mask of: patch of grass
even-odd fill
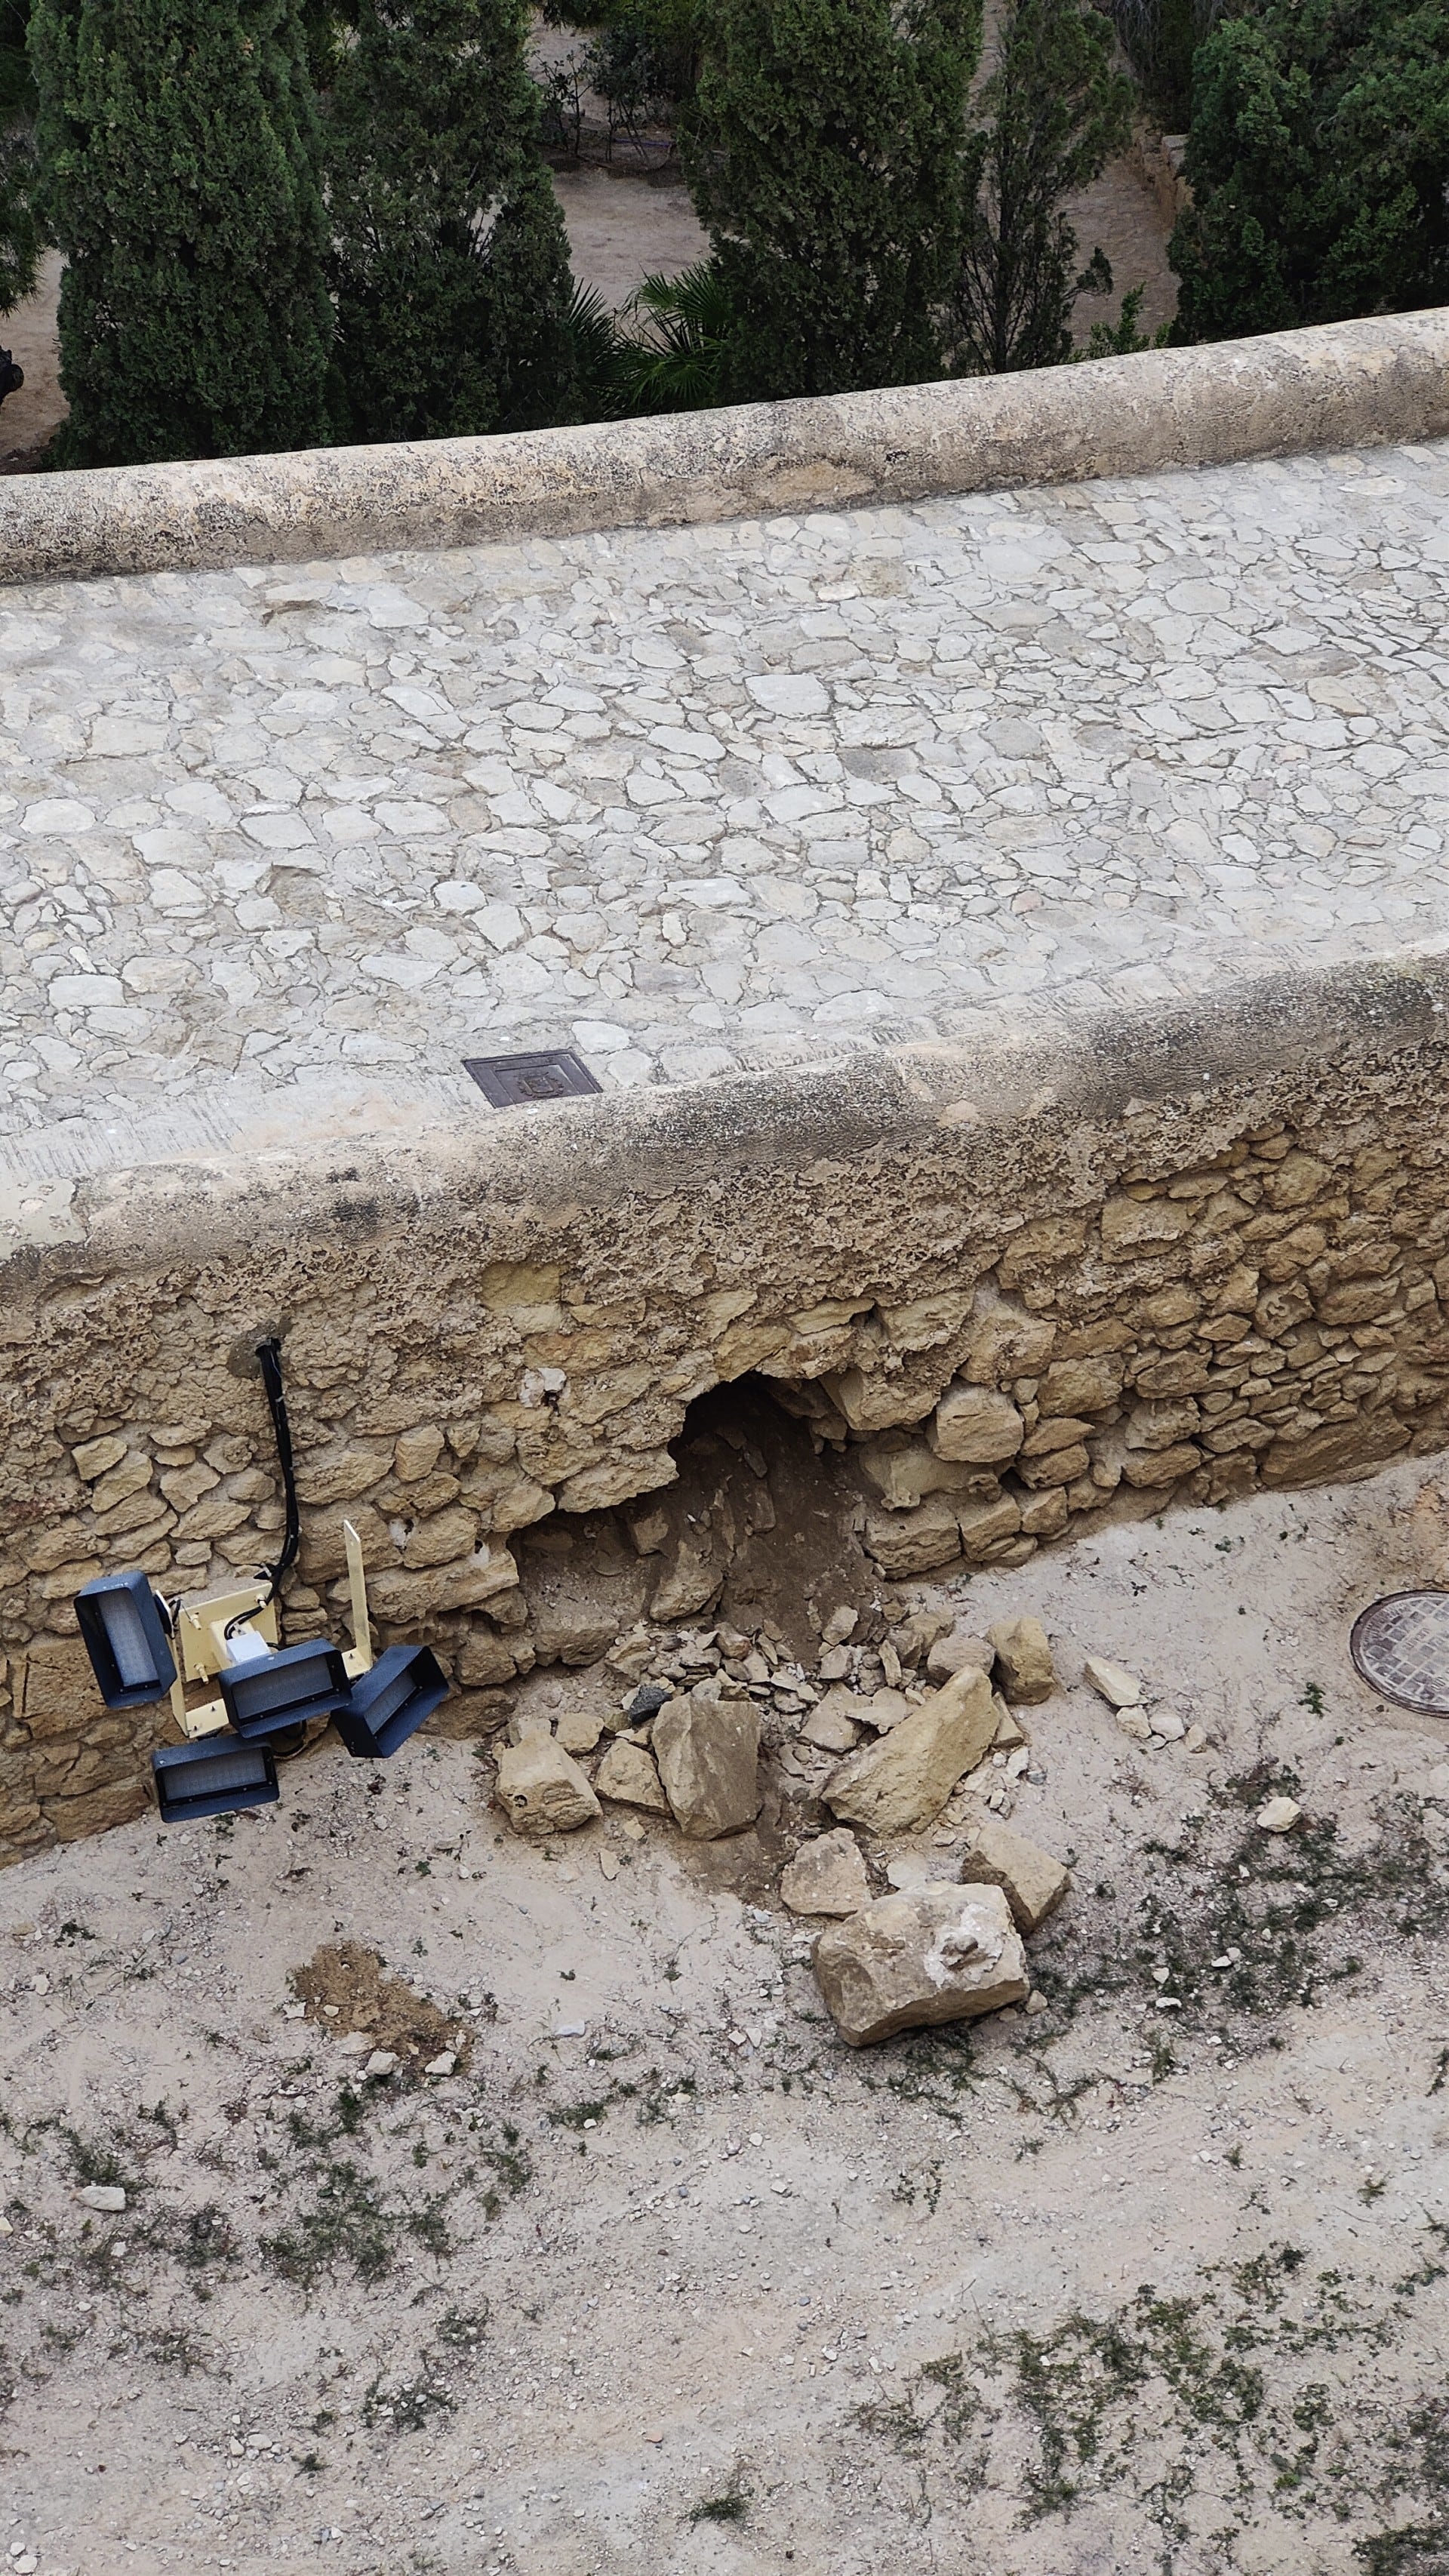
[[[691,2525],[706,2523],[721,2525],[740,2525],[747,2518],[750,2500],[746,2492],[737,2486],[732,2487],[720,2495],[702,2500],[691,2508],[687,2517]]]
[[[260,2250],[276,2275],[309,2293],[345,2261],[360,2281],[373,2284],[391,2269],[400,2216],[384,2208],[373,2180],[349,2160],[329,2162],[316,2174],[317,2198],[311,2209],[299,2213],[286,2228],[261,2239]]]

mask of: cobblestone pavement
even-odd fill
[[[1196,994],[1208,980],[1436,941],[1449,925],[1449,444],[749,524],[8,592],[0,630],[0,944],[3,1124],[29,1170],[113,1159],[140,1125],[184,1141],[187,1126],[269,1111],[377,1123],[421,1089],[489,1115],[459,1069],[463,1055],[577,1044],[605,1087],[670,1082],[960,1033],[1035,993],[1073,1010]]]

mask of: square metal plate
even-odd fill
[[[602,1089],[573,1050],[558,1049],[520,1055],[464,1059],[464,1067],[492,1105],[499,1108],[598,1093]]]

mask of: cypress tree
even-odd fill
[[[295,0],[36,0],[29,45],[39,92],[38,134],[51,227],[67,258],[60,303],[61,381],[71,409],[60,455],[67,465],[111,464],[308,446],[326,437],[325,382],[330,330],[314,112]]]
[[[1176,339],[1196,341],[1436,305],[1449,299],[1449,0],[1259,0],[1259,6],[1220,22],[1196,53],[1186,167],[1194,201],[1174,231],[1168,253],[1181,281]]]
[[[524,63],[525,0],[361,0],[354,39],[343,54],[331,100],[328,159],[337,319],[334,404],[338,436],[367,440],[472,434],[535,426],[570,415],[578,392],[567,243],[561,212],[534,142],[539,101]]]
[[[704,23],[705,60],[684,137],[685,171],[734,315],[720,385],[727,401],[818,394],[931,379],[942,371],[941,315],[954,279],[961,239],[967,92],[980,44],[980,0],[710,0]]]

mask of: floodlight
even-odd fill
[[[84,1586],[74,1598],[78,1624],[105,1704],[112,1709],[139,1707],[162,1698],[176,1680],[176,1669],[161,1606],[145,1574],[136,1572],[98,1578]]]
[[[335,1713],[336,1730],[353,1758],[385,1758],[398,1750],[448,1694],[449,1685],[435,1656],[427,1647],[402,1644],[387,1648],[370,1670],[354,1679],[348,1699]]]
[[[226,1714],[237,1734],[247,1741],[264,1738],[335,1712],[348,1700],[349,1686],[342,1651],[322,1639],[266,1654],[265,1659],[230,1663],[217,1676]]]
[[[229,1731],[180,1746],[165,1747],[152,1753],[152,1769],[161,1821],[168,1823],[235,1812],[278,1801],[279,1793],[274,1754],[266,1742],[246,1743]]]

